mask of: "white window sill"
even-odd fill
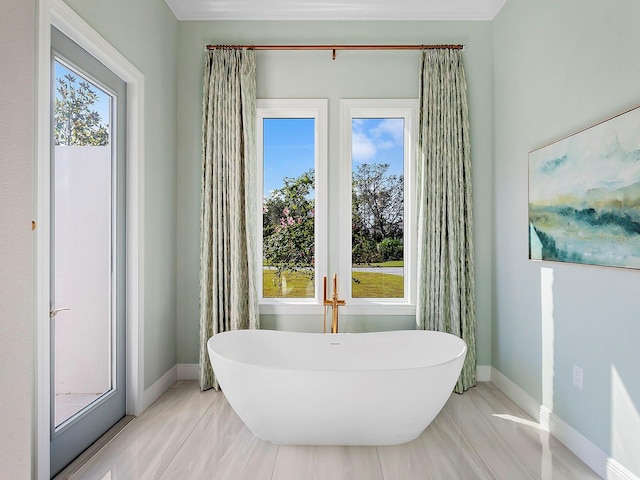
[[[357,315],[380,316],[415,316],[416,312],[416,306],[407,304],[375,303],[377,304],[359,304],[347,305],[340,307],[339,311],[341,316]],[[259,305],[259,313],[262,315],[323,315],[323,310],[322,305],[306,303],[264,303]]]

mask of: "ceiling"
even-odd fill
[[[178,20],[390,20],[394,21],[415,20],[492,20],[507,0],[164,0]]]

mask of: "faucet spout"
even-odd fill
[[[326,307],[329,306],[332,308],[332,316],[331,333],[338,333],[338,307],[346,304],[344,300],[338,299],[337,286],[337,274],[334,274],[333,281],[333,289],[332,298],[328,299],[326,294],[327,286],[327,277],[324,277],[324,292],[323,296],[324,314],[324,320],[325,324],[324,331],[326,334]]]

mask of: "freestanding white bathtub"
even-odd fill
[[[228,401],[237,414],[258,438],[277,444],[312,445],[389,445],[407,442],[419,436],[441,410],[449,397],[460,373],[467,349],[464,340],[450,334],[422,330],[345,334],[321,334],[260,330],[238,330],[218,334],[208,340],[208,351],[214,371]]]

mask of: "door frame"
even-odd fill
[[[36,419],[34,444],[36,479],[50,479],[50,346],[49,295],[50,231],[50,135],[51,75],[51,26],[54,26],[123,79],[127,85],[127,96],[126,237],[126,313],[126,386],[127,390],[126,411],[127,415],[139,415],[143,411],[144,375],[144,171],[145,162],[144,141],[144,75],[67,5],[61,0],[38,0],[37,79],[36,91],[37,105],[36,160],[34,182],[34,198],[36,226],[35,239],[35,313],[36,355],[35,381],[36,403],[35,407]]]

